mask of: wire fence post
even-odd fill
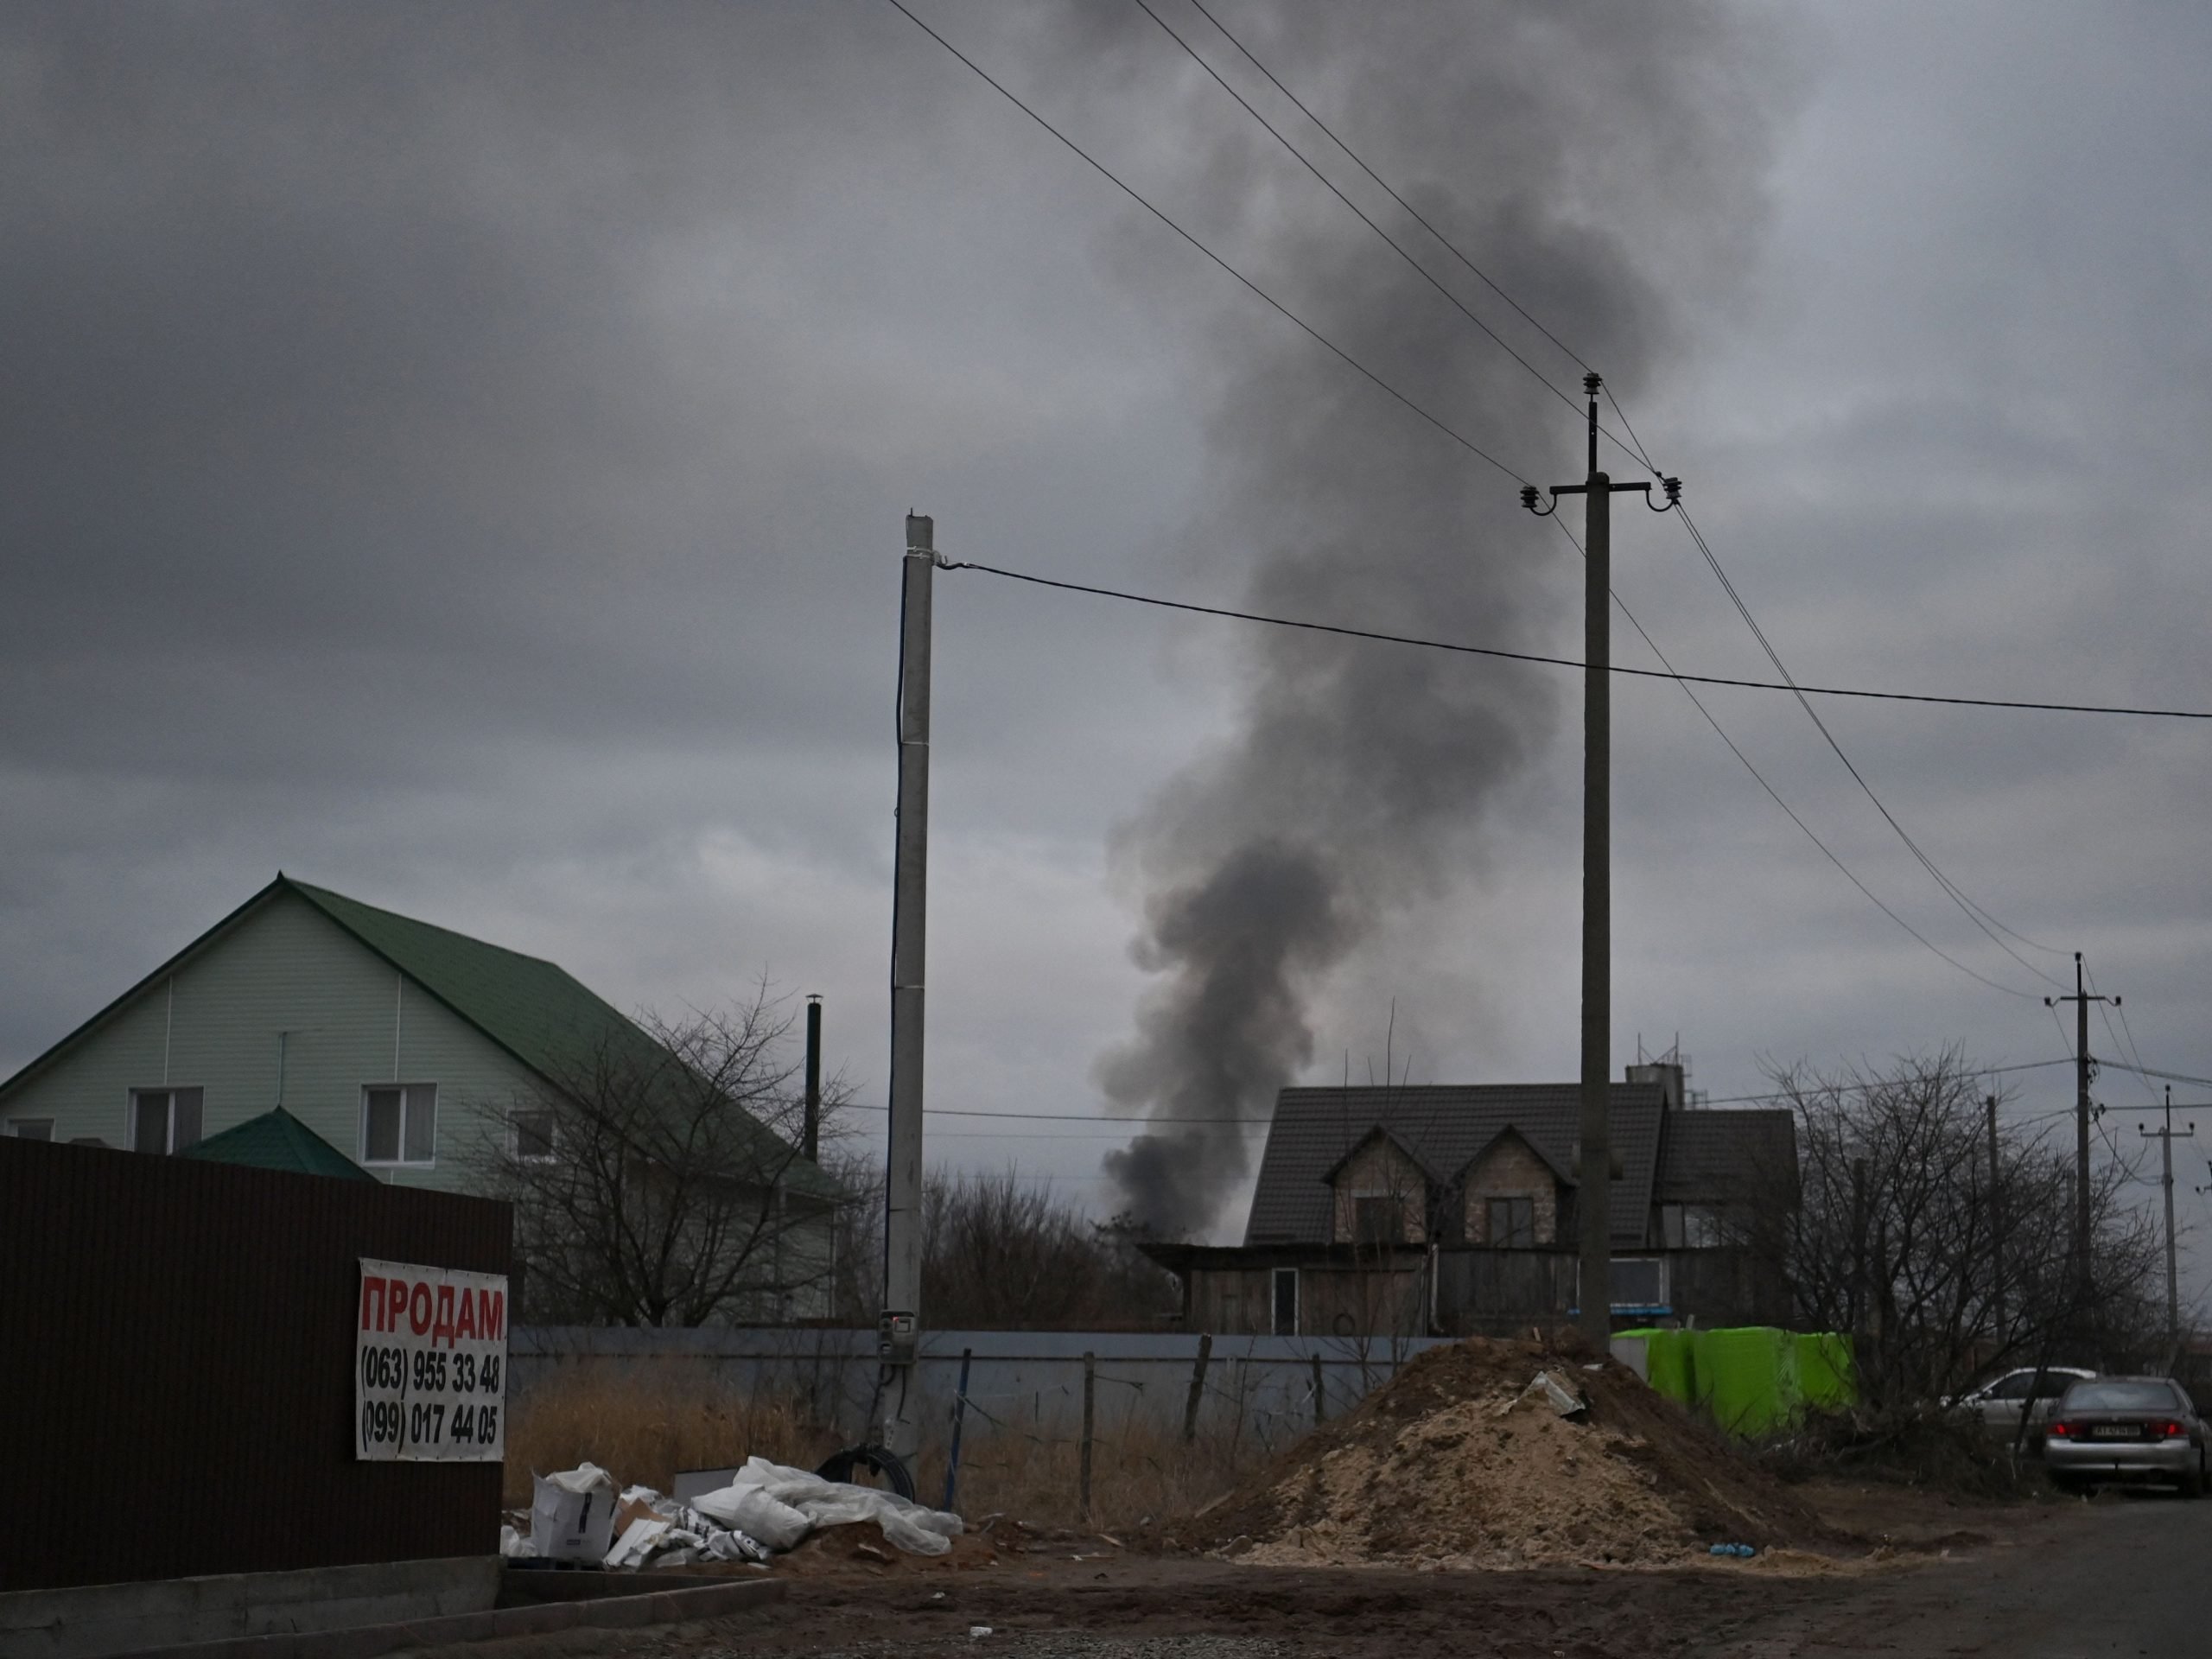
[[[1211,1333],[1202,1333],[1199,1338],[1196,1359],[1187,1395],[1183,1429],[1183,1439],[1185,1444],[1194,1443],[1212,1343]]]
[[[1082,1519],[1087,1523],[1092,1515],[1092,1481],[1095,1413],[1096,1354],[1086,1351],[1083,1357],[1082,1436],[1080,1450],[1079,1503]]]
[[[954,1507],[962,1446],[963,1424],[966,1408],[973,1349],[963,1351],[951,1427],[949,1458],[942,1510],[950,1511]]]
[[[1313,1395],[1313,1421],[1315,1427],[1319,1427],[1325,1419],[1326,1410],[1323,1363],[1321,1357],[1317,1351],[1311,1357]]]

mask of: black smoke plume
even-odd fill
[[[1555,737],[1568,683],[1528,669],[1305,633],[1259,630],[1224,637],[1244,671],[1239,725],[1226,744],[1187,767],[1120,835],[1116,850],[1147,895],[1136,959],[1159,979],[1137,1012],[1135,1035],[1100,1060],[1098,1079],[1115,1103],[1143,1109],[1159,1126],[1105,1160],[1126,1215],[1162,1236],[1199,1233],[1248,1172],[1247,1138],[1232,1119],[1260,1116],[1313,1056],[1315,1001],[1355,950],[1387,948],[1386,928],[1409,906],[1442,899],[1476,855],[1499,788]],[[1767,143],[1763,41],[1719,6],[1629,4],[1432,3],[1224,12],[1260,56],[1497,282],[1630,397],[1679,344],[1700,301],[1726,285],[1757,225]],[[1434,431],[1223,277],[1205,505],[1192,539],[1195,563],[1244,569],[1250,607],[1280,614],[1509,645],[1556,647],[1573,635],[1580,574],[1565,539],[1519,513],[1516,483]],[[1198,203],[1209,240],[1350,353],[1468,437],[1541,484],[1580,476],[1580,421],[1300,169],[1136,9],[1084,7],[1073,52],[1094,86],[1182,76],[1177,201]],[[1161,9],[1342,187],[1552,381],[1578,397],[1581,367],[1526,325],[1255,77],[1194,12]],[[1208,273],[1166,238],[1135,279],[1160,303],[1187,305]]]

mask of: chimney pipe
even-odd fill
[[[802,1154],[810,1161],[817,1160],[820,1109],[822,1000],[819,995],[809,995],[806,1006],[806,1039]]]

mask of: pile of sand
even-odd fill
[[[1351,1414],[1308,1434],[1268,1474],[1179,1529],[1184,1539],[1260,1564],[1313,1566],[1366,1563],[1491,1568],[1584,1563],[1638,1567],[1679,1565],[1717,1542],[1813,1549],[1841,1542],[1784,1487],[1611,1358],[1595,1361],[1565,1332],[1550,1342],[1474,1339],[1425,1353]],[[1563,1418],[1529,1382],[1542,1370],[1588,1402],[1586,1414]]]

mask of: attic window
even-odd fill
[[[1528,1249],[1535,1246],[1535,1205],[1531,1197],[1503,1197],[1487,1199],[1487,1243],[1493,1248]]]
[[[1354,1242],[1361,1243],[1397,1243],[1404,1241],[1404,1213],[1402,1199],[1397,1195],[1357,1196],[1353,1201]]]

